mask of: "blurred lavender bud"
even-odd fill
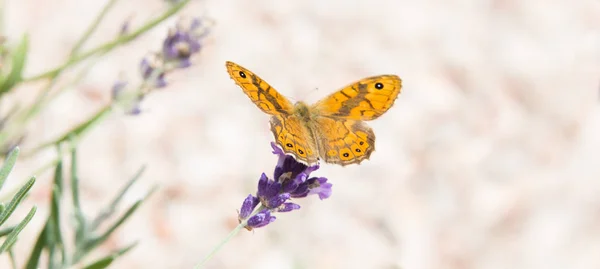
[[[129,16],[121,25],[121,29],[120,27],[119,35],[122,36],[128,34],[130,29],[130,25],[132,18],[132,16]]]
[[[176,68],[184,68],[188,67],[192,64],[190,59],[194,54],[199,52],[202,48],[201,41],[208,33],[207,28],[203,26],[201,18],[195,18],[190,21],[183,19],[178,22],[176,28],[170,29],[167,38],[164,40],[162,49],[165,62],[174,62]]]
[[[113,85],[111,91],[111,95],[113,102],[118,103],[125,108],[125,113],[131,115],[139,115],[141,112],[141,102],[143,99],[144,95],[141,95],[134,100],[133,101],[123,100],[126,93],[125,89],[128,83],[124,78],[119,78]]]
[[[127,81],[123,80],[125,79],[120,78],[114,83],[111,89],[111,98],[113,101],[117,101],[121,95],[124,89],[127,85]]]
[[[141,114],[142,110],[141,109],[141,103],[144,97],[144,95],[140,95],[136,100],[131,103],[129,108],[126,112],[127,114],[132,115],[137,115]]]
[[[166,87],[167,83],[165,79],[165,73],[164,68],[162,62],[157,56],[153,54],[143,58],[140,64],[140,71],[144,80],[149,84],[156,88],[161,88]]]

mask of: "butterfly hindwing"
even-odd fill
[[[324,161],[328,163],[339,164],[343,166],[350,164],[359,163],[368,158],[375,149],[375,135],[371,128],[361,121],[349,120],[342,120],[325,117],[320,117],[315,120],[315,125],[319,133],[319,140],[317,143],[319,146],[319,154]]]
[[[318,162],[318,152],[314,144],[312,137],[306,127],[299,118],[294,115],[275,115],[270,119],[271,130],[275,138],[276,142],[282,149],[285,153],[294,156],[297,160],[307,164],[312,164]]]

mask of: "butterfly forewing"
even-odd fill
[[[372,120],[377,118],[386,112],[393,104],[398,95],[401,91],[402,83],[401,79],[395,75],[382,75],[363,79],[347,86],[315,103],[311,108],[320,115],[346,119],[359,120]]]
[[[254,73],[243,67],[232,62],[227,61],[226,65],[229,75],[244,92],[255,104],[259,108],[266,113],[273,115],[285,114],[289,114],[294,106],[287,99]]]

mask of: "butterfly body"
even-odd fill
[[[244,68],[232,62],[227,62],[226,66],[231,77],[244,91],[257,106],[266,113],[272,115],[270,122],[272,132],[278,145],[288,154],[309,165],[316,163],[321,159],[328,163],[344,165],[359,163],[369,158],[374,149],[375,136],[371,128],[362,121],[375,119],[380,116],[392,106],[401,89],[401,81],[399,77],[394,75],[384,75],[367,78],[347,86],[312,105],[300,101],[293,104],[255,74]]]

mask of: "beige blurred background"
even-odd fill
[[[381,118],[370,123],[377,136],[377,151],[363,164],[343,168],[325,164],[316,174],[328,177],[334,185],[332,198],[322,201],[315,198],[298,200],[302,210],[278,215],[276,222],[253,232],[242,231],[218,253],[206,268],[544,268],[600,268],[600,105],[600,1],[544,1],[540,0],[450,1],[421,0],[321,1],[206,0],[193,2],[181,15],[212,17],[216,23],[200,54],[195,57],[193,67],[169,75],[170,87],[150,95],[141,106],[145,113],[135,117],[114,113],[81,141],[79,162],[83,202],[87,214],[95,214],[142,164],[148,164],[146,173],[125,201],[131,204],[155,183],[162,186],[149,202],[97,252],[98,256],[139,239],[139,245],[112,268],[191,268],[237,225],[236,212],[245,196],[255,192],[257,179],[263,171],[270,175],[277,159],[270,153],[268,117],[257,109],[227,75],[224,64],[227,59],[249,68],[291,99],[312,102],[353,81],[371,75],[394,73],[403,78],[404,88],[394,106]],[[30,126],[24,150],[60,135],[110,101],[110,88],[119,75],[126,75],[134,85],[138,80],[138,62],[149,51],[158,50],[174,18],[141,38],[101,59],[78,86],[63,94]],[[31,52],[26,74],[32,75],[61,64],[85,27],[106,2],[94,0],[5,1],[6,34],[11,41],[26,31],[31,35]],[[132,29],[164,10],[165,4],[158,0],[121,1],[86,47],[90,48],[114,37],[125,18],[131,18]],[[22,264],[47,215],[51,172],[41,174],[28,203],[40,206],[37,215],[21,237],[15,252]],[[10,182],[17,184],[54,155],[53,150],[28,159],[21,158]],[[30,99],[44,84],[36,83],[19,88],[18,98]],[[0,256],[0,267],[4,268],[8,258]]]

